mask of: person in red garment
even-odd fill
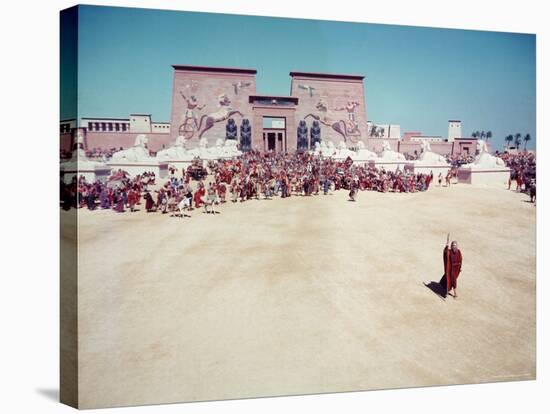
[[[449,235],[447,238],[447,243],[444,249],[443,255],[444,263],[445,274],[442,280],[446,286],[446,294],[453,290],[452,296],[456,299],[457,297],[456,288],[457,290],[457,280],[459,275],[461,271],[462,261],[462,255],[459,249],[456,241],[452,241],[450,248],[449,247]]]
[[[202,203],[202,199],[204,196],[206,192],[203,184],[202,181],[199,181],[198,187],[194,194],[194,197],[193,197],[195,205],[195,208],[199,209]]]

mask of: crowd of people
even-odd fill
[[[505,164],[510,170],[510,175],[508,183],[508,189],[512,189],[512,183],[515,182],[515,190],[529,194],[532,203],[536,198],[536,156],[534,153],[523,151],[524,152],[510,153],[506,152],[497,154],[505,163]]]
[[[445,157],[447,161],[452,167],[457,168],[465,164],[468,164],[474,162],[475,158],[475,157],[469,154],[464,153],[460,154],[453,154],[455,155],[449,154]]]
[[[86,151],[86,157],[91,158],[89,159],[103,160],[105,161],[110,159],[114,153],[123,149],[122,147],[118,148],[112,147],[114,148],[101,148],[97,147]]]
[[[84,176],[76,177],[67,185],[62,178],[60,182],[60,201],[63,209],[68,210],[72,207],[77,208],[86,207],[90,210],[95,210],[96,208],[107,209],[112,209],[118,212],[124,212],[127,208],[135,212],[137,204],[141,204],[142,194],[147,192],[149,186],[155,185],[156,178],[154,172],[147,172],[132,178],[124,171],[118,170],[109,177],[108,181],[104,183],[100,181],[92,183],[87,182]]]
[[[332,191],[346,190],[351,201],[356,201],[359,191],[409,193],[427,190],[434,179],[433,174],[416,174],[399,170],[393,171],[366,165],[355,165],[351,159],[340,161],[307,153],[282,153],[250,151],[234,159],[210,161],[206,168],[194,162],[183,172],[171,167],[166,182],[158,188],[152,189],[156,180],[154,173],[145,173],[132,178],[120,170],[113,173],[107,182],[87,183],[83,176],[67,184],[61,181],[61,201],[63,208],[80,207],[110,209],[120,212],[128,210],[135,211],[144,199],[146,212],[160,211],[164,213],[175,212],[182,216],[189,210],[202,207],[209,213],[215,212],[214,206],[229,201],[235,203],[254,199],[280,197],[325,195]],[[527,192],[533,202],[536,197],[536,159],[534,153],[520,152],[516,153],[496,153],[511,170],[508,188],[515,182],[517,191]],[[438,174],[437,181],[440,187],[444,182],[448,188],[458,165],[472,161],[470,156],[462,154],[447,157],[453,167],[445,176]],[[107,155],[103,149],[101,153],[91,150],[93,156]]]
[[[153,174],[147,173],[131,178],[124,172],[119,170],[111,176],[107,182],[87,183],[83,176],[67,184],[61,181],[61,199],[63,208],[79,207],[112,209],[118,212],[133,211],[145,199],[145,211],[152,212],[174,213],[184,217],[186,211],[203,207],[207,213],[215,213],[214,206],[228,202],[236,203],[254,199],[288,198],[294,196],[312,196],[342,190],[347,191],[351,201],[355,201],[359,191],[369,191],[411,193],[428,190],[434,174],[416,174],[399,170],[392,171],[365,165],[355,165],[351,159],[339,161],[306,153],[290,154],[252,151],[234,159],[213,161],[208,164],[209,175],[198,175],[195,163],[182,172],[172,168],[165,183],[156,189],[152,189],[156,178]]]

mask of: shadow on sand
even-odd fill
[[[446,288],[440,282],[432,281],[427,284],[423,281],[423,285],[429,289],[439,297],[440,299],[445,300],[447,296]]]

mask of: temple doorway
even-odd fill
[[[264,129],[263,134],[264,151],[282,152],[286,151],[286,130],[278,130]]]

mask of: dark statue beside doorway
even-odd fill
[[[300,120],[299,122],[299,126],[297,128],[297,149],[299,152],[303,152],[308,150],[308,129],[305,121],[304,120]]]
[[[240,142],[242,151],[250,151],[251,149],[251,128],[249,120],[245,118],[242,122],[240,129],[240,133],[241,137]]]
[[[319,121],[315,120],[314,119],[312,126],[310,130],[311,140],[310,139],[312,149],[315,148],[316,143],[320,143],[321,141],[321,129],[319,123]]]
[[[237,125],[234,119],[233,118],[229,118],[226,125],[226,139],[236,140],[237,139],[238,131]]]

